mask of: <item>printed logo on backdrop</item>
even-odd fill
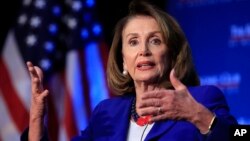
[[[218,87],[225,93],[230,94],[234,94],[239,93],[239,89],[241,81],[241,74],[237,72],[235,73],[234,73],[225,72],[220,74],[210,75],[200,76],[201,84],[202,85],[214,85]]]
[[[194,7],[207,6],[219,4],[224,4],[233,2],[242,1],[247,1],[245,0],[178,0],[176,4],[177,4],[177,6],[181,8],[184,7]]]
[[[241,47],[250,47],[250,23],[248,23],[244,25],[231,25],[230,30],[229,46],[230,48]]]

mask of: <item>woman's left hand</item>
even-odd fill
[[[174,71],[172,70],[170,74],[170,80],[174,88],[175,89],[166,89],[162,88],[157,90],[149,91],[144,93],[140,102],[138,105],[137,111],[139,115],[143,116],[148,115],[153,115],[151,119],[151,122],[153,122],[166,119],[176,119],[174,120],[184,119],[189,121],[193,123],[195,123],[197,117],[200,113],[204,113],[208,115],[210,119],[214,115],[205,107],[196,101],[192,96],[185,85],[180,82],[174,75]]]

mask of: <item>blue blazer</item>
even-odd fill
[[[206,141],[229,141],[229,127],[233,124],[238,124],[234,117],[230,113],[229,108],[225,98],[223,94],[217,87],[211,86],[199,86],[197,87],[188,87],[189,91],[195,99],[213,112],[217,115],[217,121],[212,131],[209,135],[202,135],[199,131],[194,125],[189,122],[182,120],[168,120],[160,121],[155,123],[145,139],[145,141]],[[94,110],[88,126],[82,133],[82,134],[73,138],[72,141],[126,141],[127,136],[129,127],[130,117],[131,116],[130,112],[133,98],[135,97],[135,94],[128,94],[123,96],[119,96],[115,98],[108,99],[100,102]]]

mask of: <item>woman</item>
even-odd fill
[[[201,141],[205,140],[210,141],[225,141],[229,140],[229,127],[233,124],[238,124],[231,114],[230,116],[229,108],[223,95],[218,88],[211,86],[199,86],[199,80],[194,68],[192,61],[191,52],[184,34],[178,24],[171,16],[151,5],[145,2],[133,2],[130,6],[130,13],[117,24],[109,56],[107,71],[108,83],[110,88],[119,96],[102,101],[95,109],[90,120],[89,126],[82,132],[82,135],[76,137],[72,140],[84,140],[137,141],[142,140],[177,141],[181,141],[185,140],[190,141]],[[48,94],[48,90],[43,90],[41,86],[42,74],[39,68],[34,66],[29,62],[27,63],[32,79],[32,99],[30,124],[29,139],[39,140],[42,136],[45,141],[46,139],[42,123],[43,119],[45,106],[44,100]]]

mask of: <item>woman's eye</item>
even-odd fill
[[[151,44],[156,45],[160,45],[161,44],[161,40],[159,39],[152,39],[150,42]]]
[[[129,43],[130,46],[136,46],[138,43],[138,41],[136,40],[131,40]]]

